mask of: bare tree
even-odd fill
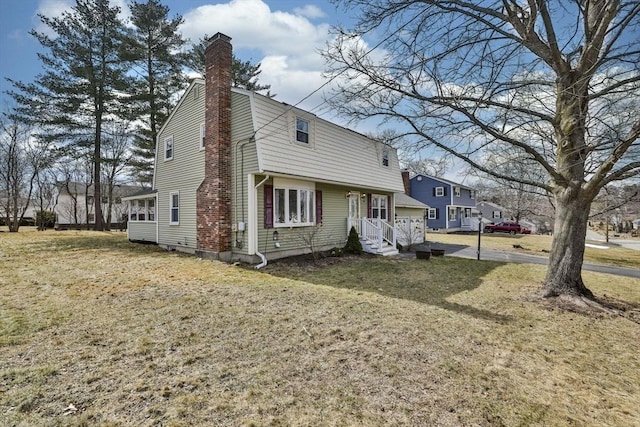
[[[102,198],[107,201],[102,210],[104,216],[103,221],[108,231],[113,221],[112,215],[115,198],[114,195],[114,189],[118,182],[118,178],[123,174],[129,162],[129,148],[132,135],[128,122],[120,122],[114,123],[107,127],[103,142],[102,159],[104,165],[102,182],[104,187],[100,192],[107,196]],[[120,218],[116,219],[119,223]]]
[[[581,277],[587,221],[592,200],[605,185],[640,175],[640,38],[635,30],[640,26],[640,3],[636,1],[609,1],[589,0],[570,2],[537,0],[521,1],[510,0],[477,2],[462,0],[439,1],[379,0],[340,0],[347,7],[359,8],[359,23],[353,32],[338,30],[336,40],[326,51],[330,77],[341,77],[337,94],[329,100],[338,111],[357,119],[379,118],[397,123],[420,146],[438,148],[491,175],[537,187],[553,195],[556,210],[555,231],[545,283],[545,297],[562,296],[578,304],[593,304],[593,294],[585,285]],[[482,161],[486,147],[515,150],[546,173],[543,181],[525,179],[488,168]],[[378,44],[385,51],[368,48],[363,39],[375,30],[386,37]]]
[[[46,143],[34,139],[31,126],[20,122],[15,116],[11,110],[0,115],[0,198],[2,202],[0,217],[6,218],[6,224],[11,232],[18,232],[21,220],[22,222],[29,207],[34,208],[32,201],[32,196],[37,189],[39,180],[43,172],[51,164],[51,153]]]

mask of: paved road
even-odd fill
[[[548,265],[548,260],[546,257],[494,250],[486,249],[481,249],[481,260],[535,264]],[[583,269],[586,270],[634,278],[640,278],[640,269],[628,268],[597,264],[583,263]],[[435,243],[433,247],[441,247],[445,249],[445,255],[455,256],[464,258],[477,259],[477,248],[461,245]]]

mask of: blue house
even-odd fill
[[[429,206],[427,213],[427,226],[430,231],[439,232],[476,231],[478,224],[475,195],[475,190],[470,187],[440,178],[419,174],[410,179],[410,196]]]

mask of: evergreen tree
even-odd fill
[[[144,2],[134,2],[130,4],[131,22],[134,27],[130,34],[127,55],[134,62],[137,78],[134,97],[137,107],[136,116],[143,120],[144,125],[140,126],[134,139],[132,152],[134,156],[131,162],[138,180],[142,182],[152,182],[156,138],[159,130],[173,107],[172,96],[186,85],[181,71],[184,64],[184,57],[178,53],[186,42],[178,32],[178,27],[183,21],[182,16],[176,15],[173,19],[169,19],[169,8],[157,0],[148,0]]]
[[[41,136],[61,146],[65,145],[72,151],[86,151],[92,153],[93,177],[95,182],[99,182],[101,174],[101,144],[103,136],[103,126],[127,114],[125,93],[129,90],[129,82],[126,75],[128,64],[122,57],[125,27],[118,17],[119,8],[111,6],[109,0],[76,0],[75,6],[58,17],[39,16],[40,20],[49,28],[53,35],[44,32],[30,31],[46,51],[39,55],[44,71],[36,77],[35,83],[12,82],[15,90],[8,92],[18,102],[17,112],[21,120],[38,125],[43,131]],[[103,224],[100,203],[95,203],[95,230],[103,230]],[[94,185],[94,200],[101,200],[101,185]]]
[[[232,85],[237,87],[256,92],[266,91],[267,96],[273,97],[274,95],[269,92],[271,85],[263,85],[258,82],[258,78],[261,72],[260,68],[261,64],[252,64],[251,61],[241,61],[234,54],[232,65]],[[186,63],[188,68],[204,76],[206,71],[205,62],[205,52],[209,37],[206,33],[203,38],[193,45],[187,54]]]

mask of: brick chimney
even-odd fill
[[[410,178],[409,171],[407,170],[402,170],[401,173],[404,186],[404,190],[405,194],[410,196]]]
[[[229,261],[231,257],[232,224],[231,193],[232,178],[231,159],[231,111],[232,51],[231,38],[221,33],[217,33],[208,40],[208,45],[205,51],[205,171],[204,178],[197,191],[197,252],[199,256]]]

